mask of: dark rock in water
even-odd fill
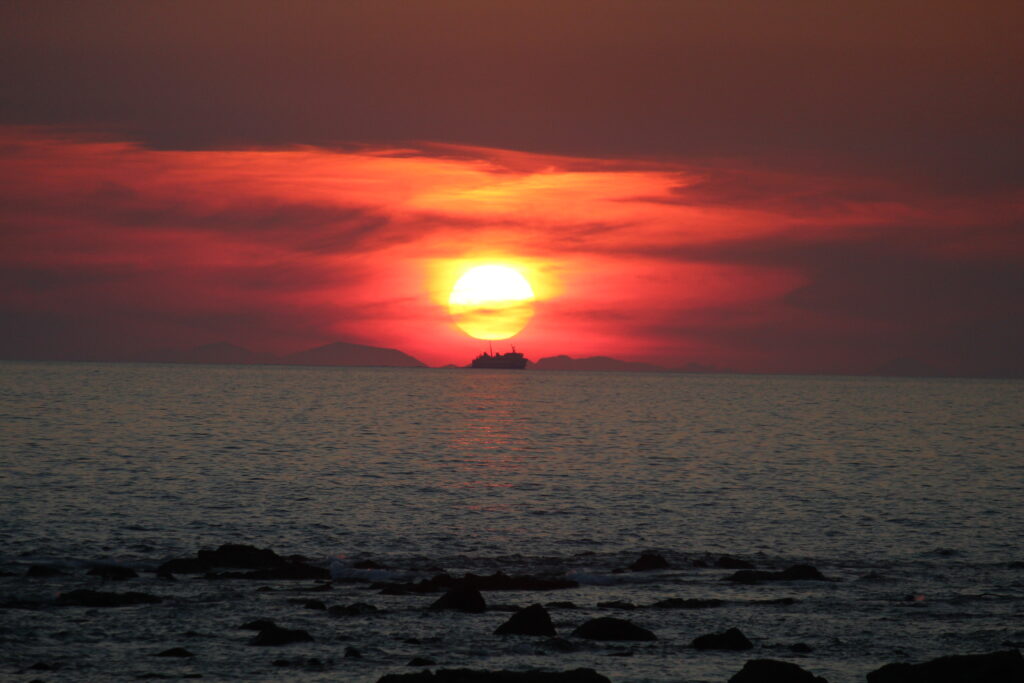
[[[719,599],[692,599],[670,598],[658,602],[651,605],[651,607],[661,609],[698,609],[720,607],[726,603]]]
[[[333,585],[330,581],[323,583],[318,583],[314,586],[298,589],[307,592],[328,592],[333,590]]]
[[[708,568],[709,564],[704,560],[700,559],[696,559],[691,562],[691,566],[695,568]]]
[[[786,606],[795,604],[799,602],[796,598],[788,597],[771,599],[761,600],[755,600],[750,602],[753,604],[778,605],[782,605]]]
[[[1024,561],[1009,561],[1006,566],[1011,569],[1024,569]]]
[[[542,636],[555,636],[556,632],[547,610],[539,604],[534,604],[517,612],[494,631],[495,635],[519,635]]]
[[[168,675],[166,674],[149,672],[135,676],[135,678],[141,680],[164,679],[171,679],[175,680],[184,679],[199,679],[203,677],[202,674],[197,673],[179,674]]]
[[[374,605],[370,604],[357,602],[346,606],[333,606],[329,608],[328,613],[332,616],[358,616],[377,612],[378,610]]]
[[[116,565],[97,565],[86,573],[91,576],[98,576],[104,579],[117,581],[129,579],[138,577],[137,572],[130,568]]]
[[[191,652],[184,648],[179,647],[175,648],[172,648],[153,655],[153,656],[160,657],[187,658],[194,657],[194,653]]]
[[[309,642],[314,641],[312,637],[307,631],[300,629],[288,629],[274,625],[272,625],[261,630],[254,638],[249,641],[249,644],[255,646],[276,646],[299,642]]]
[[[28,667],[28,670],[41,671],[52,671],[56,670],[56,667],[50,664],[42,662],[37,662],[32,665]]]
[[[755,584],[766,581],[785,581],[804,580],[829,581],[815,567],[808,565],[795,565],[778,572],[754,570],[740,570],[724,579],[728,581],[745,584]]]
[[[751,563],[740,559],[727,556],[722,556],[716,561],[715,565],[717,568],[738,570],[745,569],[754,569],[754,565]]]
[[[632,603],[624,601],[608,601],[606,602],[601,602],[597,603],[597,607],[603,609],[610,609],[631,610],[636,609],[636,605]]]
[[[47,578],[64,575],[66,573],[57,568],[49,565],[35,564],[30,566],[26,572],[25,576],[31,578]]]
[[[729,679],[729,683],[829,683],[826,679],[812,674],[795,664],[771,659],[748,660],[742,670]]]
[[[481,613],[486,611],[486,604],[479,590],[464,584],[455,585],[430,606],[430,610],[454,610],[471,613]]]
[[[320,600],[307,600],[303,602],[303,606],[308,609],[321,610],[326,610],[326,606],[324,602]]]
[[[429,658],[419,657],[415,657],[408,662],[407,666],[414,666],[418,667],[429,666],[433,666],[437,663],[435,661]]]
[[[805,643],[801,642],[790,645],[789,650],[795,653],[803,654],[807,654],[813,652],[813,648]]]
[[[276,623],[269,619],[259,619],[245,623],[237,628],[241,630],[247,630],[260,631],[268,628],[272,628],[276,627]]]
[[[345,648],[344,655],[345,658],[362,659],[362,653],[357,649],[353,647],[349,646]]]
[[[553,602],[546,603],[546,607],[550,608],[571,609],[576,609],[577,605],[570,601],[557,601]]]
[[[669,568],[670,566],[666,559],[658,553],[642,553],[640,558],[630,565],[629,569],[635,572],[656,570]]]
[[[153,604],[162,602],[162,598],[144,593],[138,592],[116,593],[80,589],[59,595],[56,601],[58,605],[95,607],[117,607],[144,604]]]
[[[610,617],[600,617],[586,622],[573,631],[572,636],[593,640],[610,641],[652,641],[657,640],[655,634],[626,620]]]
[[[753,645],[739,629],[731,628],[721,633],[703,635],[694,639],[691,644],[695,649],[740,650],[752,649]]]
[[[607,653],[607,656],[620,657],[632,657],[636,653],[631,649],[627,649],[623,650],[618,650]]]
[[[1018,650],[1008,650],[983,654],[946,656],[918,664],[896,663],[888,664],[866,675],[868,683],[1019,683],[1024,680],[1024,658]]]
[[[253,546],[241,544],[223,544],[216,550],[201,550],[196,554],[199,561],[204,562],[213,567],[260,569],[281,566],[288,562],[270,549],[260,549]]]
[[[209,572],[212,568],[208,562],[193,558],[177,558],[166,561],[157,568],[157,574],[199,574]]]
[[[609,679],[588,668],[579,668],[574,670],[562,672],[528,671],[519,672],[458,669],[442,669],[435,672],[426,671],[406,674],[388,674],[378,679],[377,683],[610,683]]]

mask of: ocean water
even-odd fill
[[[204,680],[375,680],[383,674],[417,671],[405,664],[415,656],[432,658],[440,668],[564,670],[586,665],[616,681],[726,681],[750,658],[790,660],[834,683],[858,681],[884,663],[1020,647],[1024,637],[1024,381],[272,367],[25,363],[0,363],[0,670],[4,680],[132,680],[141,676],[201,674]],[[526,574],[573,578],[580,587],[546,592],[484,592],[490,605],[572,602],[549,610],[563,643],[491,634],[509,613],[438,613],[424,610],[438,595],[382,595],[368,581],[426,579],[439,571]],[[371,602],[378,613],[338,618],[296,604],[313,582],[219,580],[183,575],[171,583],[151,573],[161,562],[224,543],[248,543],[331,567],[338,581],[315,596],[330,605]],[[833,581],[773,582],[750,586],[722,580],[733,572],[713,565],[724,554],[769,570],[810,563]],[[569,637],[574,627],[597,615],[623,617],[656,633],[656,642],[600,643]],[[161,604],[103,609],[56,605],[53,597],[72,588],[146,592],[166,598]],[[240,623],[262,617],[311,632],[316,642],[273,648],[251,647]],[[707,652],[689,647],[695,636],[739,626],[755,645],[747,652]],[[100,561],[134,567],[141,577],[113,583],[85,573]],[[705,609],[656,609],[650,605],[666,598],[720,598],[722,606]],[[621,572],[648,549],[662,554],[672,567],[652,572]],[[25,578],[32,564],[49,564],[65,572],[52,578]],[[169,659],[150,656],[171,647],[186,647],[195,658]],[[368,558],[386,569],[352,570],[351,564]],[[363,658],[344,658],[345,647],[358,648]]]

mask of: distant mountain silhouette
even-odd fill
[[[944,372],[938,368],[927,363],[912,358],[900,357],[891,360],[881,365],[869,374],[879,376],[925,377],[936,377],[947,376]]]
[[[294,365],[327,366],[369,366],[392,367],[426,367],[423,363],[411,356],[396,349],[376,347],[343,342],[337,342],[287,355],[280,359],[279,363]]]
[[[646,363],[624,361],[610,357],[598,356],[575,359],[565,355],[560,355],[540,359],[529,367],[538,370],[587,371],[636,372],[668,372],[666,368]]]
[[[254,352],[240,346],[226,342],[218,342],[199,346],[188,350],[169,350],[157,353],[149,359],[160,362],[206,364],[261,364],[274,362],[276,358],[271,354]]]

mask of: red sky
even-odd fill
[[[485,260],[522,266],[540,296],[533,322],[514,340],[530,357],[601,354],[677,367],[691,362],[753,372],[864,372],[903,356],[958,374],[1024,375],[1024,114],[1021,4],[862,3],[839,14],[820,3],[589,2],[370,3],[7,3],[0,11],[0,84],[0,358],[125,359],[157,349],[229,341],[258,351],[289,352],[339,339],[403,349],[431,365],[466,362],[481,346],[453,327],[442,303],[460,268]]]

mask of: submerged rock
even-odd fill
[[[466,584],[480,591],[509,591],[514,590],[541,591],[574,588],[579,586],[578,582],[566,579],[548,578],[525,575],[512,576],[499,571],[489,576],[467,573],[461,580],[444,573],[439,574],[429,579],[413,583],[376,582],[370,585],[385,594],[399,595],[409,593],[430,593],[449,589],[459,584]]]
[[[407,666],[421,667],[426,666],[433,666],[437,663],[433,659],[421,657],[414,657],[408,662]]]
[[[51,577],[65,575],[65,572],[55,567],[49,565],[35,564],[30,566],[26,572],[25,576],[31,578],[49,578]]]
[[[59,595],[56,601],[58,605],[96,607],[117,607],[144,604],[153,604],[162,602],[162,598],[145,593],[137,592],[117,593],[80,589]]]
[[[636,605],[630,602],[622,601],[616,601],[598,602],[596,607],[603,609],[610,609],[631,610],[636,609]]]
[[[735,628],[731,628],[723,632],[700,636],[694,639],[691,644],[695,649],[742,650],[752,649],[753,645],[739,629]]]
[[[179,647],[173,648],[154,654],[153,656],[160,657],[185,658],[190,658],[195,656],[195,654],[184,648]]]
[[[729,683],[828,683],[827,679],[814,675],[795,664],[771,659],[748,660],[742,670],[729,679]]]
[[[459,669],[442,669],[435,672],[427,671],[405,674],[388,674],[378,679],[377,683],[611,683],[609,679],[588,668],[579,668],[574,670],[562,672],[530,671],[498,671]]]
[[[450,589],[430,606],[430,610],[455,610],[470,613],[481,613],[486,611],[486,604],[479,590],[468,585],[460,584]]]
[[[362,655],[361,651],[353,647],[349,646],[345,648],[344,655],[345,658],[361,659]]]
[[[778,572],[755,570],[741,570],[723,579],[732,582],[746,584],[755,584],[767,581],[788,581],[801,580],[830,581],[819,570],[810,565],[795,565]]]
[[[670,598],[658,602],[651,605],[651,607],[659,609],[699,609],[719,607],[725,604],[724,600],[716,599],[692,599]]]
[[[645,552],[635,562],[630,565],[629,569],[634,572],[664,569],[668,569],[670,566],[666,559],[661,555],[653,552]]]
[[[137,572],[130,568],[117,565],[96,565],[86,573],[91,576],[97,576],[107,580],[119,581],[138,577]]]
[[[945,656],[919,664],[891,663],[867,674],[867,683],[1019,683],[1024,680],[1024,658],[1018,650],[1009,650],[982,654]]]
[[[197,560],[214,567],[257,569],[280,566],[286,564],[287,560],[269,549],[262,549],[243,544],[224,544],[215,550],[200,550],[197,554]]]
[[[157,575],[168,574],[198,574],[205,573],[211,570],[212,566],[207,562],[194,558],[175,558],[162,563],[157,569]]]
[[[255,646],[276,646],[299,642],[309,642],[314,641],[312,637],[307,631],[300,629],[288,629],[274,625],[262,629],[254,638],[249,641],[249,644]]]
[[[493,632],[497,635],[555,636],[556,632],[549,614],[545,608],[539,604],[534,604],[515,613]]]
[[[600,617],[586,622],[573,631],[572,636],[593,640],[608,641],[652,641],[657,640],[655,634],[648,630],[638,626],[627,620],[610,617]]]

